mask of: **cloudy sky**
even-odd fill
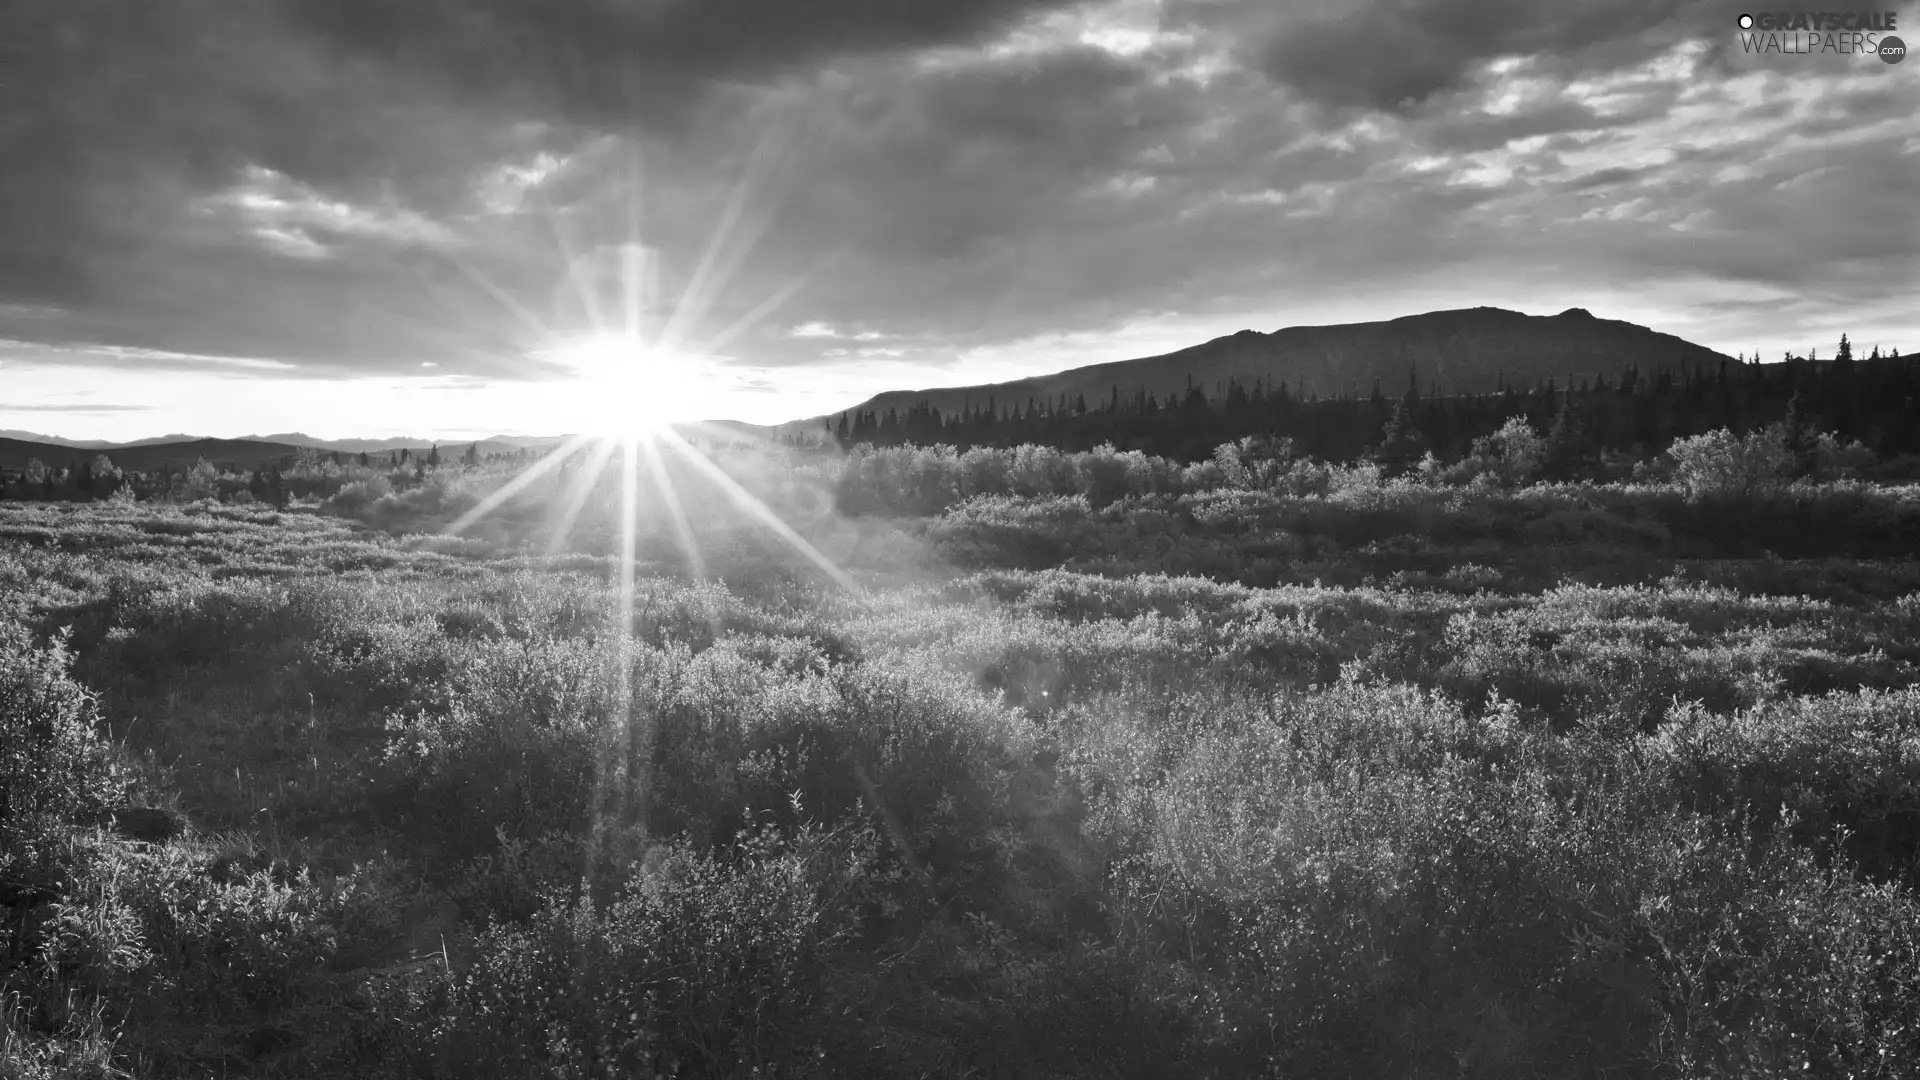
[[[1363,320],[1482,303],[1544,314],[1579,305],[1733,352],[1830,351],[1837,337],[1920,350],[1920,60],[1889,66],[1871,54],[1747,55],[1735,26],[1741,3],[1673,0],[820,0],[8,0],[0,51],[0,425],[84,438],[304,430],[316,435],[538,433],[577,427],[583,343],[630,325],[673,342],[663,383],[701,414],[771,422],[839,409],[881,389],[978,382],[1166,351],[1238,329]],[[1900,33],[1920,41],[1920,13],[1896,5]]]

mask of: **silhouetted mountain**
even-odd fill
[[[95,449],[115,445],[105,440],[76,440],[29,431],[10,429],[0,429],[0,440],[18,441],[81,449]]]
[[[1116,389],[1124,399],[1141,390],[1163,399],[1195,385],[1211,396],[1224,383],[1284,385],[1297,396],[1368,395],[1376,383],[1390,396],[1405,391],[1411,371],[1423,392],[1464,393],[1495,391],[1501,382],[1523,389],[1550,378],[1564,386],[1583,377],[1616,376],[1631,367],[1647,372],[1719,365],[1734,359],[1682,339],[1625,321],[1601,319],[1578,307],[1553,316],[1535,316],[1492,307],[1429,312],[1381,322],[1283,328],[1269,333],[1247,330],[1161,356],[1099,364],[1021,380],[975,386],[884,393],[845,411],[903,412],[923,401],[948,414],[993,400],[1001,410],[1082,396],[1091,404],[1105,403]],[[817,430],[822,419],[839,417],[837,412],[788,426]]]
[[[444,452],[449,445],[465,449],[474,439],[439,439],[411,437],[324,439],[296,432],[243,436],[243,440],[277,443],[345,454],[386,453],[402,449],[423,452],[438,444]],[[482,454],[507,452],[521,445],[514,440],[489,438],[480,441]]]
[[[49,465],[62,466],[90,460],[103,453],[119,468],[144,472],[164,467],[183,469],[190,467],[203,457],[213,463],[233,468],[252,468],[296,453],[299,448],[285,444],[226,439],[197,439],[160,443],[87,448],[0,438],[0,466],[21,467],[35,457]]]
[[[572,436],[564,435],[542,436],[538,437],[507,435],[496,435],[486,438],[485,442],[498,443],[525,449],[547,449],[567,441]]]
[[[120,442],[110,442],[96,441],[90,444],[97,449],[107,450],[144,447],[173,443],[190,442],[204,437],[183,433],[173,433],[164,435]]]
[[[343,460],[355,459],[361,451],[343,448],[335,450],[318,440],[302,443],[288,441],[298,435],[267,438],[222,439],[173,436],[164,441],[142,440],[128,443],[87,446],[0,437],[0,466],[21,467],[34,457],[49,465],[65,466],[103,454],[121,469],[145,472],[161,468],[186,469],[202,458],[229,469],[249,469],[294,458],[304,450],[340,454]],[[379,444],[378,448],[365,451],[381,459],[402,447],[422,457],[435,445],[432,440],[399,439],[393,440],[338,440],[333,447]],[[515,454],[524,448],[503,441],[489,440],[478,442],[478,452],[483,456]],[[457,462],[473,441],[437,443],[443,460]]]

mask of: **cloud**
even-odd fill
[[[983,41],[1035,11],[1067,6],[1067,0],[845,0],[832,4],[796,4],[786,0],[649,0],[615,5],[594,0],[566,0],[537,4],[513,0],[449,0],[439,3],[395,4],[380,0],[334,0],[298,6],[299,19],[360,55],[405,64],[444,82],[461,95],[491,100],[504,110],[523,111],[598,128],[641,125],[672,130],[719,80],[763,81],[806,71],[833,58]]]
[[[296,366],[284,361],[246,357],[192,354],[138,347],[98,344],[71,344],[57,345],[0,338],[0,363],[41,366],[110,368],[137,372],[180,371],[229,373],[250,372],[292,372]]]
[[[1359,0],[1331,3],[1255,0],[1176,0],[1168,5],[1167,25],[1194,28],[1231,43],[1247,66],[1325,106],[1394,111],[1409,110],[1442,93],[1466,87],[1482,64],[1506,57],[1544,58],[1562,75],[1609,70],[1659,51],[1683,36],[1700,34],[1722,19],[1733,26],[1722,6],[1695,0],[1599,0],[1575,5],[1539,0]]]
[[[53,403],[49,404],[12,404],[0,405],[0,412],[99,414],[149,412],[155,407],[148,405],[118,404]]]
[[[222,218],[268,243],[268,247],[300,257],[331,257],[337,242],[354,240],[383,242],[398,245],[446,245],[455,239],[447,227],[403,206],[359,206],[343,200],[328,198],[309,186],[272,169],[251,164],[243,169],[239,182],[195,201],[194,212],[207,217]],[[515,177],[528,183],[524,173]]]
[[[843,331],[821,321],[811,321],[794,326],[789,333],[792,338],[839,339],[861,341],[876,341],[885,339],[887,335],[871,330]]]
[[[1726,308],[1746,289],[1846,308],[1884,334],[1913,325],[1898,304],[1920,246],[1913,206],[1920,84],[1886,64],[1730,56],[1731,18],[1718,7],[1681,0],[1601,0],[1596,4],[1220,0],[987,0],[796,5],[779,0],[300,2],[293,0],[19,0],[6,69],[36,92],[0,100],[0,357],[152,375],[203,372],[268,379],[441,375],[494,387],[552,380],[537,355],[633,318],[654,330],[676,318],[685,346],[792,388],[813,371],[960,372],[987,355],[1011,372],[1160,350],[1174,327],[1194,335],[1478,303],[1599,307],[1602,294],[1747,348],[1757,309]]]

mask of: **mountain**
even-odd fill
[[[234,468],[252,468],[296,453],[299,448],[287,444],[228,439],[187,439],[180,441],[88,448],[0,438],[0,466],[22,467],[35,457],[50,465],[69,465],[104,453],[120,468],[143,472],[165,467],[177,469],[189,468],[203,457],[212,462]]]
[[[183,433],[169,434],[116,443],[95,440],[85,444],[94,448],[104,450],[116,450],[152,446],[173,443],[189,442],[201,437]]]
[[[483,443],[498,443],[523,449],[549,449],[565,442],[572,436],[562,435],[539,437],[500,435],[496,435],[487,438]]]
[[[115,445],[105,440],[77,440],[21,430],[5,429],[0,431],[0,440],[29,442],[74,449],[98,449]]]
[[[161,468],[187,469],[202,458],[229,469],[250,469],[294,457],[304,450],[336,452],[350,459],[363,452],[382,457],[402,448],[423,456],[435,445],[433,440],[411,438],[322,440],[296,433],[228,439],[176,435],[121,443],[59,439],[35,433],[0,431],[0,467],[19,468],[36,458],[49,465],[68,466],[104,454],[122,469],[145,472]],[[524,451],[545,452],[567,441],[571,436],[530,437],[499,436],[477,441],[480,455],[511,455]],[[731,421],[682,426],[682,434],[693,441],[709,441],[718,436],[766,439],[774,429]],[[437,443],[444,460],[457,461],[475,441],[448,440]]]
[[[297,432],[241,436],[246,441],[269,442],[326,451],[336,451],[344,453],[379,452],[398,449],[403,447],[410,448],[418,442],[423,446],[430,445],[419,440],[401,438],[385,439],[359,439],[327,440]]]
[[[1002,409],[1084,395],[1090,408],[1104,404],[1117,389],[1123,399],[1143,390],[1162,399],[1195,385],[1210,395],[1231,379],[1249,387],[1258,379],[1307,395],[1369,394],[1377,382],[1385,394],[1404,392],[1411,372],[1424,392],[1459,393],[1495,391],[1502,380],[1521,388],[1551,378],[1563,385],[1583,377],[1613,376],[1635,365],[1643,372],[1734,362],[1730,356],[1630,322],[1598,318],[1578,307],[1547,317],[1488,307],[1420,313],[1380,322],[1282,328],[1268,333],[1246,330],[1161,356],[1092,365],[1052,374],[996,384],[884,393],[846,411],[903,411],[923,401],[949,414],[993,400]],[[785,426],[811,432],[838,412]]]
[[[450,447],[462,452],[474,439],[435,439],[411,437],[359,438],[329,440],[294,432],[243,436],[244,440],[276,443],[346,454],[368,453],[373,454],[388,453],[402,449],[424,453],[437,444],[446,454]],[[480,453],[506,453],[531,445],[550,445],[563,439],[530,440],[504,437],[493,437],[479,440]]]

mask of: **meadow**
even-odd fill
[[[657,482],[635,495],[637,566],[630,604],[620,596],[621,492],[536,483],[457,537],[443,529],[507,477],[467,468],[294,479],[287,510],[227,500],[210,474],[190,502],[0,503],[0,1073],[24,1077],[1897,1077],[1920,1061],[1920,488],[1855,481],[1818,463],[1796,480],[1752,440],[1683,444],[1635,477],[1602,483],[1538,484],[1517,444],[1389,480],[1375,466],[1313,463],[1246,439],[1195,465],[1103,449],[738,451],[717,459],[819,555],[809,559],[682,465],[664,470],[692,514],[683,533]]]

